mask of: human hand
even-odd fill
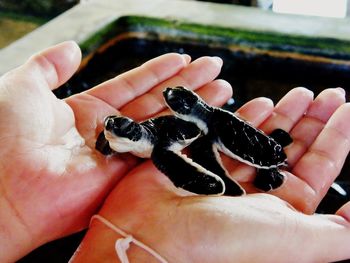
[[[80,50],[74,42],[65,42],[35,55],[20,67],[4,75],[0,80],[0,114],[1,118],[0,133],[1,148],[0,153],[1,166],[0,181],[0,250],[7,253],[0,253],[0,262],[14,261],[36,247],[51,240],[77,231],[86,227],[91,216],[111,189],[120,179],[127,172],[137,163],[135,158],[106,158],[94,150],[97,135],[102,129],[103,117],[120,112],[136,119],[146,118],[162,110],[164,106],[160,97],[156,91],[179,83],[194,88],[205,87],[204,91],[227,83],[212,80],[218,75],[221,67],[221,60],[205,57],[190,63],[190,57],[177,54],[168,54],[152,60],[140,67],[119,76],[88,91],[63,100],[57,99],[51,91],[66,82],[79,66],[81,57]],[[227,97],[224,91],[212,101],[222,103],[222,97]]]
[[[349,151],[350,145],[350,123],[345,121],[350,112],[350,104],[345,104],[344,94],[341,89],[331,89],[323,91],[314,101],[312,92],[305,89],[297,88],[288,93],[274,108],[270,100],[260,98],[249,102],[237,112],[244,118],[268,132],[278,127],[289,130],[295,142],[286,149],[291,169],[286,173],[287,179],[284,185],[268,194],[259,192],[253,186],[253,169],[235,162],[225,160],[231,175],[244,186],[249,194],[242,197],[178,196],[169,180],[155,169],[151,162],[144,163],[133,170],[124,178],[107,199],[99,214],[108,219],[115,225],[152,247],[170,262],[329,262],[350,258],[348,246],[350,239],[350,203],[346,204],[334,215],[321,215],[313,214],[317,206],[339,172]],[[114,245],[116,240],[121,237],[96,220],[92,224],[79,250],[73,258],[73,262],[87,262],[116,260]],[[130,262],[156,262],[152,257],[133,244],[128,251]]]

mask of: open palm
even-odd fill
[[[106,158],[94,150],[97,134],[101,131],[103,118],[107,115],[120,112],[136,119],[146,118],[162,110],[164,105],[158,91],[167,86],[176,85],[186,85],[196,89],[204,86],[204,90],[214,90],[220,86],[227,86],[226,82],[212,81],[220,71],[221,61],[215,58],[202,58],[190,63],[190,57],[177,54],[168,54],[152,60],[140,67],[115,78],[87,92],[76,95],[64,100],[57,99],[51,91],[64,83],[72,75],[79,65],[81,56],[78,47],[73,42],[65,42],[32,57],[27,63],[3,76],[0,81],[0,112],[1,116],[0,133],[1,148],[0,153],[1,172],[0,176],[1,212],[0,225],[4,225],[8,230],[2,248],[13,246],[12,240],[24,247],[18,248],[19,256],[48,241],[79,230],[87,226],[89,219],[104,198],[125,173],[136,164],[136,159],[128,157],[122,158]],[[218,104],[231,95],[229,89],[224,89],[218,97],[212,98],[212,102]]]
[[[241,197],[217,197],[194,195],[178,196],[169,180],[155,169],[151,162],[145,162],[134,169],[126,176],[109,196],[99,213],[117,226],[150,246],[171,262],[329,262],[349,258],[350,254],[348,247],[350,240],[350,203],[345,205],[334,215],[314,215],[315,209],[340,171],[350,148],[350,124],[346,119],[350,112],[350,104],[345,103],[344,91],[340,89],[329,89],[324,91],[314,99],[311,92],[303,88],[296,88],[291,91],[274,107],[270,100],[261,98],[250,101],[237,112],[241,116],[268,133],[278,127],[290,132],[294,141],[286,150],[290,166],[286,176],[286,181],[281,187],[268,193],[262,193],[253,187],[254,169],[245,165],[225,159],[225,164],[233,178],[242,184],[249,194]],[[95,220],[73,262],[84,262],[102,259],[115,260],[114,243],[120,236]],[[153,257],[133,245],[128,252],[131,262],[155,262]],[[104,246],[95,247],[100,241]]]

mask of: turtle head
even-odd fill
[[[163,91],[163,95],[166,102],[166,103],[169,107],[175,114],[184,115],[190,115],[196,107],[202,101],[200,97],[190,90],[179,86],[180,87],[171,88],[167,88]]]
[[[126,138],[133,141],[139,140],[141,136],[141,129],[140,125],[131,119],[127,117],[115,116],[108,116],[105,118],[104,125],[106,133],[106,137],[108,139],[107,137],[113,137]]]
[[[208,131],[208,120],[211,116],[212,108],[201,99],[197,94],[190,90],[180,86],[175,88],[166,88],[163,92],[164,99],[169,108],[173,111],[176,116],[184,120],[189,121],[194,123],[206,134]]]

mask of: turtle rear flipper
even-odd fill
[[[165,148],[161,147],[154,147],[151,157],[153,162],[157,168],[165,174],[172,181],[175,186],[197,194],[212,195],[222,195],[225,191],[225,185],[220,177],[208,171],[199,165],[192,162],[192,160],[185,156],[180,153],[178,154]]]
[[[190,144],[189,148],[191,155],[191,159],[208,170],[219,176],[224,181],[225,185],[225,190],[224,194],[232,196],[239,196],[245,194],[244,190],[237,182],[230,178],[227,172],[221,164],[220,161],[220,157],[218,152],[216,148],[211,141],[207,136],[203,136],[195,141],[191,144]]]
[[[283,147],[284,147],[292,143],[293,141],[293,140],[289,134],[289,133],[285,131],[282,129],[274,129],[269,136],[271,137]]]
[[[99,135],[96,141],[96,142],[95,146],[96,150],[100,151],[103,155],[110,155],[114,153],[113,149],[110,147],[109,142],[105,137],[103,130]]]
[[[281,186],[284,181],[285,176],[281,173],[279,171],[277,168],[273,168],[269,169],[258,169],[257,172],[256,179],[255,177],[254,183],[255,187],[264,191],[269,191],[277,188]]]

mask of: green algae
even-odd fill
[[[133,16],[126,16],[118,19],[101,29],[81,44],[84,54],[89,54],[95,50],[104,43],[111,40],[120,34],[134,32],[143,32],[154,38],[163,39],[178,42],[187,42],[203,44],[211,46],[232,47],[232,46],[246,48],[269,51],[280,51],[319,56],[336,59],[346,59],[350,58],[350,42],[348,41],[330,38],[310,37],[295,35],[289,35],[270,32],[251,31],[243,29],[222,27],[210,25],[197,24],[184,21],[169,19],[161,19],[149,17]]]

